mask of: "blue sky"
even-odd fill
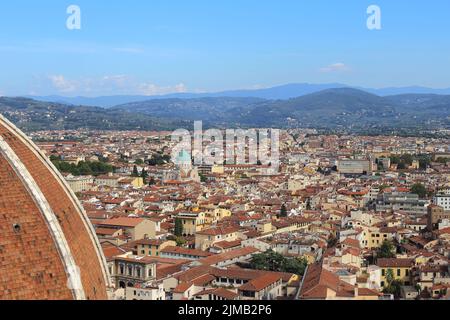
[[[42,0],[38,1],[16,0],[0,3],[0,95],[39,95],[92,96],[118,94],[162,94],[172,92],[197,92],[266,87],[281,84],[299,82],[321,83],[336,82],[369,87],[420,85],[434,87],[450,87],[450,0],[419,1],[395,0],[258,0],[113,0]],[[381,7],[382,13],[382,30],[371,31],[366,28],[366,8],[373,3]],[[66,8],[74,3],[81,8],[82,30],[67,30],[66,25]]]

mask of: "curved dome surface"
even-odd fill
[[[106,262],[92,226],[77,199],[60,174],[47,158],[25,135],[6,119],[0,115],[0,299],[42,299],[61,300],[108,299],[107,290],[110,285]]]

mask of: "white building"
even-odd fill
[[[436,205],[443,207],[445,211],[450,211],[450,194],[437,194],[433,199],[433,203]]]
[[[155,286],[144,287],[142,288],[127,287],[125,290],[125,300],[149,300],[151,301],[164,300],[166,299],[163,284],[162,286],[162,283]]]

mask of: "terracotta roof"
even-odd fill
[[[394,267],[399,268],[405,268],[412,267],[413,265],[413,260],[411,259],[405,259],[387,258],[381,258],[377,260],[377,266],[378,266],[382,268]]]
[[[380,296],[383,294],[379,292],[378,291],[366,288],[359,288],[358,291],[358,296]]]
[[[224,288],[218,288],[214,289],[210,289],[202,291],[194,295],[195,296],[209,295],[210,294],[223,298],[227,300],[232,300],[236,299],[239,295],[237,293],[230,290],[228,290]]]
[[[246,280],[250,280],[255,279],[269,273],[274,274],[281,277],[284,282],[289,282],[294,275],[293,273],[277,272],[267,271],[261,270],[245,269],[236,267],[230,268],[225,269],[217,268],[212,268],[210,272],[215,276],[219,278],[223,277],[224,278],[235,279]]]
[[[327,298],[328,294],[328,290],[334,291],[337,296],[348,297],[354,296],[354,286],[340,280],[338,276],[331,272],[327,270],[323,269],[319,262],[315,264],[309,266],[306,273],[304,277],[303,283],[301,287],[300,296],[301,299],[323,299]]]
[[[185,271],[175,277],[181,282],[186,282],[191,281],[202,276],[210,273],[212,269],[212,267],[204,265],[196,267],[195,267]]]
[[[255,253],[259,252],[259,250],[253,247],[244,247],[219,254],[208,257],[198,260],[198,261],[204,265],[214,265],[224,261],[231,260],[242,256],[246,256]]]
[[[345,249],[343,252],[344,256],[346,254],[354,255],[352,256],[357,256],[359,257],[361,253],[361,250],[357,248],[353,248],[352,247]]]
[[[146,245],[155,246],[159,246],[166,242],[165,240],[157,239],[142,239],[134,242],[135,245]]]
[[[184,247],[168,246],[161,250],[161,253],[170,253],[183,255],[187,255],[201,257],[208,257],[214,254],[212,254],[212,253],[200,250],[183,248]]]
[[[105,228],[99,228],[95,229],[96,234],[99,235],[110,235],[110,236],[117,232],[118,231],[117,229]]]
[[[191,288],[194,284],[191,282],[183,282],[185,283],[180,283],[174,290],[173,288],[173,293],[184,293]]]
[[[239,287],[239,291],[247,291],[258,292],[283,279],[280,275],[271,273],[267,273],[262,276],[255,279],[251,280],[245,284]]]
[[[112,245],[103,245],[102,243],[102,246],[103,252],[106,258],[109,259],[114,258],[112,257],[117,256],[126,253],[126,250],[123,249],[119,247]]]
[[[210,283],[216,279],[216,277],[210,274],[206,274],[200,277],[193,280],[193,282],[196,286],[200,286],[201,287],[206,285]]]
[[[347,238],[341,243],[347,246],[353,247],[359,249],[360,249],[360,242],[358,240],[350,238]]]
[[[223,249],[227,249],[235,247],[240,246],[242,242],[241,240],[237,240],[233,241],[225,241],[217,242],[212,246],[215,247]]]
[[[217,226],[219,227],[215,227],[207,229],[197,232],[197,234],[204,235],[212,235],[210,236],[223,235],[233,233],[238,231],[239,229],[238,227],[230,226]]]
[[[104,226],[110,226],[129,227],[135,227],[144,221],[146,219],[140,218],[136,218],[120,217],[118,218],[113,218],[105,220],[100,222],[99,225]]]

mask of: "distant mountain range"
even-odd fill
[[[450,95],[422,94],[406,94],[382,96],[354,88],[341,87],[322,90],[288,99],[269,99],[254,97],[221,97],[163,98],[121,104],[107,109],[88,106],[78,106],[52,102],[45,102],[24,98],[0,98],[0,112],[26,130],[59,129],[71,129],[82,128],[110,130],[171,130],[175,128],[192,128],[193,120],[202,120],[205,127],[233,128],[244,127],[268,127],[289,128],[304,127],[345,132],[368,133],[390,133],[421,132],[425,130],[450,129]]]
[[[172,130],[182,127],[188,127],[191,123],[181,120],[162,119],[143,114],[131,113],[120,110],[109,110],[97,107],[64,105],[64,104],[38,101],[26,98],[14,98],[0,97],[0,113],[25,131],[52,130],[90,129],[97,130]]]
[[[28,96],[26,97],[40,101],[53,102],[76,105],[106,107],[110,107],[126,103],[160,99],[168,99],[175,98],[184,99],[203,98],[208,97],[212,98],[217,97],[230,97],[237,98],[248,97],[275,100],[284,100],[299,97],[328,89],[341,88],[350,88],[352,87],[341,83],[318,84],[298,83],[300,84],[289,84],[270,88],[250,90],[242,90],[226,91],[214,93],[179,93],[157,96],[121,95],[115,96],[91,97],[34,96]],[[410,87],[392,87],[378,89],[358,87],[353,88],[361,90],[381,96],[405,94],[429,94],[450,95],[450,88],[444,89],[435,89],[416,86]]]
[[[362,129],[369,128],[417,128],[446,126],[450,124],[450,96],[436,95],[407,94],[382,97],[361,90],[349,88],[337,88],[324,90],[299,97],[285,100],[266,100],[254,98],[207,98],[185,99],[159,99],[121,105],[112,108],[112,110],[121,110],[131,112],[137,112],[164,118],[194,120],[202,120],[211,125],[222,127],[228,126],[257,127],[297,127]]]

